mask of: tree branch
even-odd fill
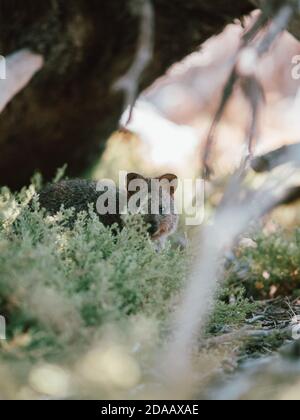
[[[238,52],[233,59],[233,69],[225,86],[220,104],[216,113],[209,131],[204,150],[203,159],[203,178],[209,177],[211,170],[209,162],[216,130],[224,113],[228,101],[232,95],[236,83],[240,80],[251,84],[255,89],[250,91],[248,89],[242,89],[252,108],[251,121],[247,135],[248,149],[249,156],[252,156],[254,138],[257,131],[257,120],[259,112],[259,107],[263,94],[255,76],[258,61],[263,55],[267,53],[273,43],[276,39],[288,26],[297,9],[295,5],[299,2],[293,1],[283,5],[278,11],[268,27],[261,41],[253,46],[248,46],[255,37],[266,25],[269,18],[269,14],[263,11],[254,24],[244,36]]]
[[[133,109],[139,92],[139,84],[143,73],[151,61],[153,56],[154,42],[154,9],[151,0],[139,0],[137,6],[140,8],[139,13],[141,18],[140,35],[136,55],[132,64],[127,73],[123,76],[115,83],[114,88],[115,91],[124,91],[125,97],[124,112],[129,108],[129,115],[125,125],[125,127],[129,124],[132,118]]]
[[[20,91],[26,87],[34,75],[43,67],[44,61],[42,56],[31,52],[28,50],[21,50],[11,55],[6,58],[6,79],[0,81],[0,113],[4,110],[7,105]]]

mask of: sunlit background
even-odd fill
[[[140,138],[140,158],[144,157],[156,167],[167,166],[186,175],[187,168],[195,170],[200,164],[201,150],[219,101],[222,90],[231,70],[231,60],[238,48],[241,36],[245,28],[238,22],[227,27],[223,33],[210,39],[196,52],[170,68],[166,75],[155,82],[139,99],[133,114],[133,119],[127,127]],[[274,44],[270,53],[260,62],[257,74],[265,90],[266,101],[259,125],[260,129],[256,152],[261,153],[275,148],[280,145],[292,143],[299,141],[300,125],[299,113],[300,107],[300,81],[293,78],[294,58],[300,54],[300,44],[293,36],[286,32]],[[250,110],[249,105],[239,89],[236,90],[227,108],[225,116],[218,130],[214,156],[214,169],[218,175],[226,174],[239,164],[244,146],[244,133],[248,123]],[[250,24],[257,12],[252,17],[247,19],[246,25]],[[126,121],[128,115],[123,115],[122,122]],[[116,142],[121,140],[115,137]]]
[[[176,173],[183,178],[193,178],[200,175],[202,152],[212,120],[219,104],[223,88],[232,68],[232,58],[238,49],[241,36],[259,12],[255,12],[242,23],[239,21],[226,27],[223,33],[210,39],[201,46],[198,51],[185,58],[182,62],[173,65],[164,76],[159,79],[140,96],[133,113],[133,117],[127,128],[132,134],[114,134],[108,144],[106,151],[99,164],[92,172],[95,179],[106,175],[117,179],[117,171],[125,169],[146,172],[150,175],[169,170]],[[265,103],[259,119],[259,131],[256,141],[255,154],[261,154],[286,144],[297,143],[300,139],[300,80],[295,78],[296,57],[300,55],[300,43],[286,31],[275,43],[267,56],[262,59],[257,70],[257,76],[261,82],[265,91]],[[248,127],[250,115],[250,107],[241,90],[238,86],[228,105],[224,116],[218,128],[213,151],[213,181],[218,185],[225,183],[228,177],[240,164],[245,152],[245,131]],[[275,216],[282,224],[291,225],[299,222],[298,206],[282,210]],[[128,120],[127,111],[121,119],[122,124]]]

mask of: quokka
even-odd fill
[[[156,178],[146,178],[141,175],[134,173],[128,173],[126,181],[126,186],[123,190],[118,188],[113,185],[102,187],[102,181],[93,181],[77,179],[60,181],[60,182],[46,186],[38,195],[40,206],[46,210],[48,214],[54,215],[62,208],[67,209],[74,208],[74,221],[79,212],[88,211],[90,205],[93,205],[95,211],[98,215],[100,221],[106,226],[117,225],[121,230],[124,226],[124,218],[120,209],[123,209],[124,205],[130,208],[130,203],[135,204],[141,209],[142,218],[147,225],[149,235],[157,250],[162,250],[168,237],[176,231],[179,217],[176,213],[175,208],[174,195],[178,185],[178,180],[176,175],[166,174]],[[112,211],[103,214],[102,209],[98,209],[110,198],[115,199],[115,205]]]

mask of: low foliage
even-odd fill
[[[156,253],[141,220],[128,218],[125,229],[116,235],[116,229],[104,227],[92,211],[79,215],[73,229],[68,229],[68,221],[73,215],[71,210],[63,210],[54,217],[47,216],[33,197],[35,192],[41,185],[41,177],[36,177],[32,186],[15,195],[3,187],[0,197],[0,314],[6,317],[7,325],[7,341],[0,341],[0,370],[6,379],[0,391],[3,395],[15,396],[22,383],[26,384],[42,363],[42,372],[56,375],[58,365],[71,372],[75,368],[75,383],[80,378],[84,388],[76,391],[77,395],[99,396],[99,389],[95,394],[76,367],[84,365],[90,379],[97,366],[93,351],[100,346],[103,358],[106,346],[110,348],[109,353],[120,359],[133,356],[143,372],[149,370],[149,361],[168,333],[169,320],[185,281],[189,266],[188,253],[171,244],[161,253]],[[236,255],[227,270],[225,287],[220,292],[207,329],[207,335],[223,334],[243,326],[246,319],[252,317],[257,307],[252,297],[263,298],[269,296],[276,285],[276,293],[295,293],[299,288],[299,257],[297,251],[300,236],[297,231],[292,240],[285,239],[281,233],[269,236],[261,235],[255,238],[255,247],[237,249]],[[42,386],[34,397],[41,393],[56,396]],[[103,395],[115,397],[120,394],[107,394],[107,387],[102,385]],[[46,363],[52,363],[52,368],[47,367]],[[10,384],[15,381],[16,389]]]
[[[29,201],[30,190],[24,190],[17,198],[7,190],[3,190],[1,195],[0,260],[1,273],[0,282],[0,299],[1,311],[8,321],[8,337],[11,341],[16,335],[25,332],[30,335],[30,344],[27,350],[39,348],[39,356],[56,351],[58,347],[69,351],[68,345],[76,345],[77,350],[88,335],[90,342],[101,326],[109,322],[121,321],[125,317],[141,313],[161,321],[169,309],[172,296],[179,290],[185,275],[186,266],[183,252],[169,247],[162,253],[156,253],[146,234],[146,230],[139,220],[128,220],[127,227],[118,235],[111,229],[104,227],[92,211],[88,214],[80,214],[73,230],[66,228],[68,220],[72,215],[72,211],[63,211],[55,217],[48,217],[35,202],[33,210],[25,203]],[[17,212],[21,212],[16,221],[12,222]]]
[[[246,288],[247,296],[257,299],[268,299],[280,296],[294,296],[296,299],[300,293],[300,255],[299,251],[300,243],[300,230],[296,228],[290,236],[280,229],[271,234],[261,233],[254,236],[252,245],[248,247],[241,247],[237,249],[235,257],[228,271],[228,278],[231,285],[242,285]]]

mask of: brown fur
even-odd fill
[[[97,191],[97,182],[79,179],[62,181],[58,183],[49,185],[39,193],[39,201],[42,208],[45,208],[49,215],[54,215],[60,210],[62,206],[66,209],[74,208],[75,212],[74,220],[71,221],[71,226],[75,220],[77,214],[82,211],[87,211],[91,203],[101,222],[106,226],[118,225],[120,229],[124,226],[123,218],[119,211],[119,201],[124,199],[124,194],[128,201],[136,191],[129,191],[130,183],[132,181],[141,179],[147,182],[148,186],[149,209],[152,202],[157,199],[151,191],[151,180],[156,179],[163,181],[174,182],[171,186],[164,186],[160,188],[159,205],[160,209],[164,208],[164,203],[171,203],[166,205],[164,211],[159,211],[159,214],[151,214],[151,212],[142,216],[149,227],[148,233],[158,249],[163,248],[166,240],[171,234],[175,232],[178,224],[178,215],[175,214],[174,196],[177,185],[177,178],[175,175],[167,174],[157,178],[145,178],[139,174],[131,173],[127,175],[127,191],[111,190],[112,194],[116,194],[117,200],[117,210],[116,214],[98,214],[96,204],[101,192]]]

